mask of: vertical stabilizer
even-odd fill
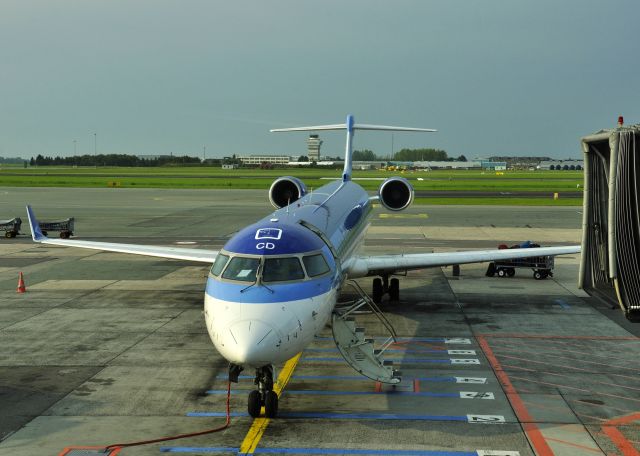
[[[346,126],[347,134],[346,139],[345,156],[345,160],[342,178],[344,182],[351,180],[352,168],[352,154],[353,152],[352,147],[354,128],[354,118],[351,114],[346,117]]]

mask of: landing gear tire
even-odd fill
[[[380,278],[376,278],[373,280],[372,293],[372,300],[376,303],[380,303],[382,298],[383,292],[383,288],[382,279]]]
[[[534,271],[533,276],[535,280],[542,280],[543,278],[543,276],[541,272],[539,271]]]
[[[278,410],[278,399],[277,395],[273,390],[274,367],[271,365],[267,365],[256,369],[256,376],[254,382],[259,388],[251,392],[248,398],[248,413],[254,418],[259,416],[263,405],[265,406],[265,415],[270,418],[274,418],[277,414]]]
[[[500,268],[499,270],[498,268],[497,275],[500,277],[504,277],[506,276],[506,272],[505,269]]]
[[[255,418],[259,417],[261,409],[262,403],[260,392],[258,390],[254,390],[249,393],[248,400],[248,411],[249,415]]]
[[[509,277],[514,277],[516,272],[514,268],[509,268],[507,271],[508,278]]]
[[[389,291],[388,289],[389,297],[390,301],[394,302],[398,302],[399,300],[399,279],[395,278],[390,279]]]
[[[273,418],[277,416],[278,410],[278,398],[277,394],[273,391],[268,391],[266,394],[264,403],[265,409],[265,414],[267,418]]]

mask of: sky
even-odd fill
[[[352,113],[357,122],[439,129],[432,133],[356,132],[355,149],[370,149],[382,156],[403,148],[440,148],[451,156],[484,157],[494,155],[547,156],[558,158],[581,158],[579,137],[616,125],[618,115],[624,115],[626,123],[640,123],[640,3],[636,0],[349,0],[233,0],[0,0],[0,157],[63,156],[98,153],[169,154],[214,157],[251,154],[306,155],[306,133],[268,133],[269,128],[339,123]],[[322,155],[344,155],[344,132],[322,132]]]

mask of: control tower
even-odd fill
[[[320,148],[323,142],[323,141],[319,139],[319,135],[315,134],[311,134],[307,140],[307,155],[310,162],[319,161],[320,157]]]

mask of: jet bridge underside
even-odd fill
[[[579,286],[591,295],[596,296],[614,305],[619,305],[629,320],[640,321],[640,213],[638,207],[640,184],[640,125],[625,127],[600,132],[582,139],[583,151],[585,155],[584,199],[582,254],[580,269]]]

